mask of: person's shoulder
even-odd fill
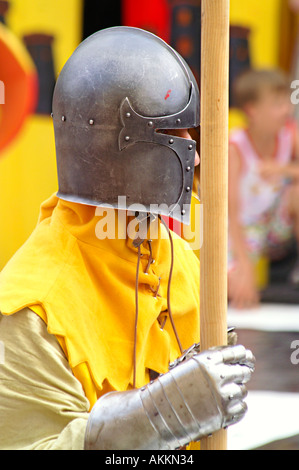
[[[243,128],[233,128],[229,133],[229,144],[234,145],[234,144],[238,144],[244,140],[245,137],[246,139],[246,130]]]
[[[283,128],[284,129],[290,132],[298,132],[298,124],[295,118],[289,118]]]

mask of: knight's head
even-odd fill
[[[57,159],[59,190],[58,194],[60,198],[85,204],[101,206],[109,205],[119,209],[127,209],[133,204],[140,204],[150,213],[154,204],[157,213],[179,217],[186,223],[189,218],[189,209],[193,179],[196,142],[180,137],[180,130],[199,126],[199,91],[194,76],[180,55],[162,40],[150,33],[140,29],[128,27],[114,27],[97,32],[81,43],[64,66],[57,80],[53,101],[53,113]],[[124,207],[119,207],[119,195],[124,202]],[[169,208],[175,209],[173,213],[169,214]]]

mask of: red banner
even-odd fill
[[[155,34],[169,43],[170,37],[170,9],[168,0],[153,0],[149,1],[131,0],[123,0],[122,5],[122,24],[126,26],[132,26],[147,30]]]

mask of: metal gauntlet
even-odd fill
[[[244,399],[247,393],[244,385],[250,378],[254,367],[254,358],[251,352],[240,346],[232,347],[214,348],[184,360],[166,374],[159,377],[154,381],[140,389],[136,389],[125,392],[115,392],[109,393],[100,398],[92,409],[88,422],[85,439],[85,450],[146,450],[176,449],[239,421],[243,416],[247,409]]]

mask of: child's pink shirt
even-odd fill
[[[240,222],[244,225],[255,224],[263,220],[264,216],[276,206],[283,190],[288,182],[285,178],[277,178],[273,181],[266,180],[259,175],[259,165],[262,160],[258,154],[251,139],[249,134],[246,129],[239,129],[232,132],[230,136],[230,144],[236,145],[242,160],[242,171],[239,183],[240,209]],[[282,128],[278,134],[275,153],[272,160],[282,165],[286,165],[290,163],[294,154],[294,139],[295,125],[291,123]]]

